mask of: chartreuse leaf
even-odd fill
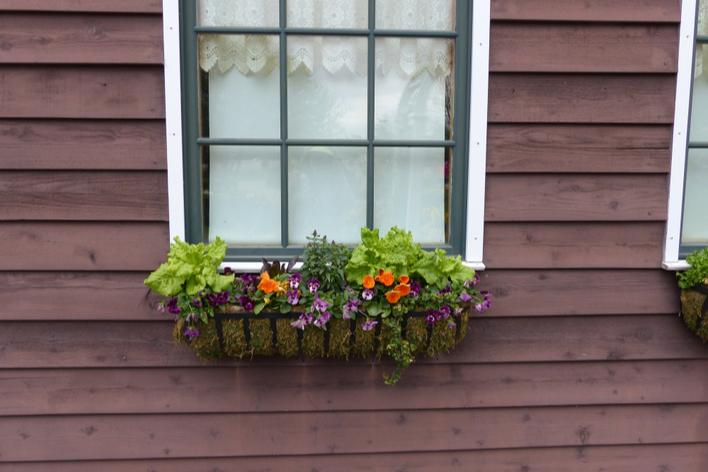
[[[155,292],[164,296],[176,295],[180,292],[185,279],[176,274],[172,267],[170,267],[168,263],[163,264],[146,279],[144,283]]]

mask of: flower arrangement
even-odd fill
[[[682,309],[681,313],[687,326],[701,337],[704,342],[708,341],[708,248],[704,248],[687,256],[686,260],[692,267],[684,272],[677,272],[678,284],[681,289],[681,297]]]
[[[189,345],[204,359],[216,359],[225,355],[237,357],[280,354],[287,357],[300,355],[345,357],[388,354],[399,364],[393,373],[383,375],[387,383],[393,385],[400,379],[402,371],[413,362],[417,354],[432,355],[449,350],[464,338],[471,309],[482,311],[491,306],[490,293],[475,290],[479,277],[473,270],[463,265],[460,256],[450,258],[441,248],[429,253],[414,243],[411,233],[395,227],[382,239],[377,229],[361,228],[362,243],[352,251],[313,232],[303,254],[303,263],[299,272],[291,272],[298,258],[293,258],[287,265],[264,260],[260,274],[235,274],[227,269],[223,276],[215,273],[227,246],[219,238],[209,246],[198,245],[188,249],[177,238],[171,248],[170,259],[144,282],[156,292],[171,297],[158,307],[174,315],[176,323],[174,334],[177,341]],[[178,285],[178,278],[192,273],[205,282]]]

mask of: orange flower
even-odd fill
[[[409,281],[410,280],[408,276],[404,274],[399,277],[399,282],[403,284],[407,284]]]
[[[382,283],[386,286],[391,286],[394,282],[395,279],[393,275],[390,271],[385,271],[381,269],[379,269],[379,275],[374,279]]]
[[[396,286],[394,290],[400,294],[402,296],[407,296],[411,290],[409,285],[405,284],[400,284]]]
[[[370,275],[365,275],[362,280],[365,288],[370,289],[374,287],[375,283],[374,278]]]
[[[271,279],[268,273],[265,272],[261,274],[261,281],[258,286],[258,289],[262,289],[264,293],[268,294],[274,292],[279,286],[281,282]]]
[[[398,291],[394,290],[390,291],[385,294],[388,301],[390,303],[394,304],[400,300],[401,295]]]
[[[286,292],[287,289],[289,285],[289,281],[285,281],[279,284],[279,285],[276,289],[276,294],[277,296],[281,295]]]

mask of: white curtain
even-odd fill
[[[288,137],[309,139],[365,139],[367,135],[367,41],[366,37],[292,36],[287,37],[288,90]],[[375,40],[375,138],[380,139],[445,139],[449,128],[453,41],[445,39],[388,37]],[[200,67],[209,75],[209,136],[229,138],[280,138],[279,37],[274,35],[201,35],[199,45]],[[366,225],[366,148],[313,147],[291,148],[288,160],[290,243],[301,244],[314,229],[341,243],[359,242],[359,228]],[[212,241],[217,235],[233,244],[279,243],[280,207],[279,166],[264,149],[215,146],[210,149],[209,234]],[[375,225],[385,232],[394,224],[412,231],[417,240],[423,243],[445,243],[445,162],[443,148],[393,148],[376,150],[375,183]],[[454,2],[450,0],[378,0],[376,15],[377,28],[392,29],[454,30]],[[367,0],[288,0],[288,27],[368,28]],[[199,23],[206,26],[278,26],[278,0],[203,0],[199,2]],[[263,158],[271,175],[263,177]],[[233,194],[240,195],[236,209]]]

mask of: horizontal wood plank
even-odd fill
[[[380,382],[383,366],[351,365],[344,369],[323,365],[300,369],[287,366],[262,366],[257,369],[225,369],[217,367],[129,369],[0,370],[0,384],[3,394],[0,416],[18,416],[89,414],[137,414],[220,413],[319,411],[397,410],[559,406],[617,404],[708,403],[708,391],[696,386],[708,382],[708,360],[692,361],[599,362],[484,365],[458,365],[453,368],[416,364],[407,369],[394,390]]]
[[[0,231],[0,270],[7,271],[46,271],[152,271],[166,260],[169,249],[169,230],[167,223],[140,223],[128,222],[116,223],[44,222],[25,223],[17,222],[0,222]]]
[[[580,123],[669,124],[673,123],[676,77],[670,74],[551,74],[491,73],[489,80],[489,98],[488,119],[489,123]]]
[[[698,337],[687,329],[677,315],[615,316],[496,318],[472,318],[466,339],[448,354],[434,358],[420,357],[416,362],[427,364],[489,363],[624,360],[708,359],[708,351]],[[200,366],[204,364],[189,347],[174,344],[172,336],[173,322],[117,322],[68,322],[5,321],[0,332],[0,366],[5,369],[44,368]],[[278,357],[266,357],[252,360],[223,359],[214,364],[227,366],[236,365],[244,366],[277,365],[302,366],[325,364],[346,370],[347,366],[358,364],[372,365],[369,359],[336,360],[332,359],[285,359]]]
[[[0,272],[0,306],[5,307],[0,312],[0,320],[164,320],[164,316],[156,311],[158,302],[164,298],[147,289],[143,282],[148,276],[149,272]]]
[[[310,472],[314,470],[338,472],[362,471],[373,472],[388,472],[404,466],[406,471],[415,472],[512,472],[523,471],[568,472],[597,472],[601,470],[616,472],[663,471],[704,472],[708,466],[708,459],[705,454],[707,443],[676,445],[592,446],[556,448],[531,448],[527,449],[439,452],[414,452],[379,454],[326,454],[310,456],[285,456],[234,458],[166,459],[107,461],[4,463],[3,470],[9,472],[128,472],[147,470],[154,472],[192,472],[239,471],[256,472],[266,470],[270,472]]]
[[[507,174],[494,174],[488,176],[485,194],[485,222],[514,221],[665,221],[667,216],[667,181],[665,175],[649,175],[645,174],[629,175],[584,175],[562,174],[549,175]]]
[[[538,269],[561,268],[567,269],[612,268],[646,268],[657,269],[661,268],[664,226],[664,222],[581,222],[565,223],[561,222],[527,223],[485,223],[484,262],[488,268],[499,269]]]
[[[527,0],[491,0],[491,20],[525,20],[548,21],[613,22],[659,22],[678,23],[680,19],[680,0],[624,0],[620,2],[613,0],[535,0],[531,3]]]
[[[666,73],[677,71],[678,55],[678,29],[673,25],[629,25],[532,23],[492,22],[490,34],[490,72],[611,72]]]
[[[167,174],[161,171],[0,171],[0,196],[3,202],[3,210],[0,214],[0,220],[65,220],[88,221],[94,220],[113,221],[168,221]]]
[[[0,120],[0,147],[3,151],[0,155],[0,169],[75,170],[165,170],[167,166],[166,161],[166,143],[165,122],[161,120],[142,120],[138,121],[120,120]]]
[[[0,422],[0,452],[4,461],[27,461],[205,457],[377,453],[416,451],[442,451],[571,446],[701,443],[708,442],[708,427],[703,422],[708,413],[708,404],[687,405],[530,408],[363,412],[319,412],[297,413],[143,415],[40,417],[9,417]]]
[[[159,0],[122,0],[118,1],[102,0],[0,0],[0,10],[15,11],[64,11],[87,12],[109,12],[132,13],[158,13],[162,12],[162,2]]]
[[[157,15],[118,15],[35,13],[0,13],[0,64],[19,63],[37,64],[41,63],[116,64],[163,64],[162,26],[162,18]]]
[[[493,303],[488,312],[489,316],[504,317],[513,316],[640,314],[663,313],[676,315],[679,311],[679,291],[674,273],[659,269],[651,270],[581,270],[485,270],[481,275],[480,289],[492,291]]]
[[[487,173],[537,172],[542,173],[669,173],[671,156],[670,148],[672,133],[671,125],[558,125],[490,124],[488,128]]]
[[[0,118],[74,118],[165,119],[164,89],[164,74],[162,66],[135,66],[129,67],[107,66],[42,66],[6,65],[0,69]]]

